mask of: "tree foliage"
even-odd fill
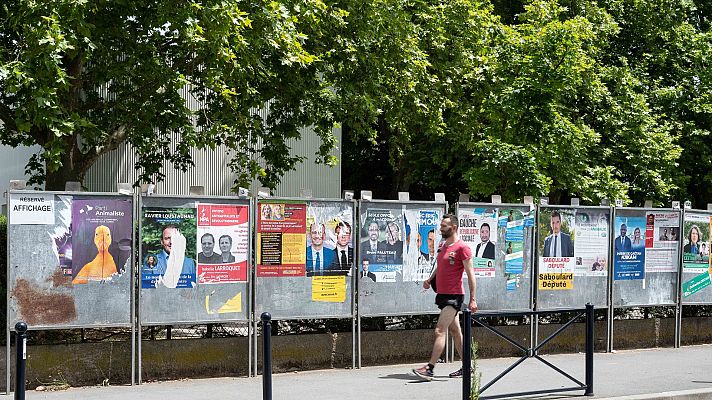
[[[311,0],[122,1],[91,3],[81,0],[53,0],[42,4],[18,0],[2,5],[0,40],[0,139],[7,144],[40,144],[44,150],[28,167],[45,174],[50,188],[70,178],[80,179],[97,157],[127,141],[139,153],[141,180],[160,179],[163,159],[182,169],[191,165],[190,150],[224,144],[237,151],[230,165],[242,183],[256,176],[271,187],[302,158],[291,155],[287,143],[300,135],[298,127],[312,126],[323,141],[318,153],[320,162],[334,163],[328,152],[336,145],[331,129],[336,123],[343,124],[343,187],[374,190],[376,197],[390,197],[406,189],[421,199],[436,191],[471,193],[476,200],[500,193],[506,201],[516,201],[526,195],[549,196],[554,203],[576,196],[591,204],[608,197],[638,203],[650,198],[662,203],[690,196],[698,206],[712,197],[712,149],[709,144],[712,82],[710,6],[698,0]],[[254,110],[267,104],[269,118],[258,118]],[[197,103],[197,109],[186,107],[185,96]]]
[[[319,58],[304,49],[305,37],[297,30],[295,14],[309,15],[313,24],[329,14],[318,9],[320,3],[308,1],[260,1],[214,0],[189,2],[170,0],[125,0],[119,1],[53,0],[42,2],[15,0],[0,5],[0,112],[2,144],[39,144],[43,151],[32,159],[27,168],[50,189],[62,188],[66,180],[80,180],[99,156],[128,142],[137,153],[142,181],[161,180],[163,160],[183,170],[192,165],[191,148],[214,148],[222,143],[237,152],[231,164],[241,184],[256,176],[272,187],[284,171],[291,169],[300,158],[290,155],[286,142],[299,136],[298,128],[312,124],[324,143],[319,154],[323,162],[334,162],[327,152],[335,145],[331,129],[316,118],[308,102],[323,93],[323,84],[309,67]],[[270,117],[263,121],[254,110],[270,102]],[[186,97],[198,106],[187,107]]]

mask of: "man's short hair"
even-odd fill
[[[452,225],[456,227],[460,226],[457,218],[458,217],[453,214],[448,213],[448,214],[443,215],[442,219],[450,219]]]
[[[163,237],[163,233],[168,229],[173,229],[177,230],[178,228],[177,226],[173,224],[169,224],[164,226],[161,232],[161,240]]]
[[[314,226],[321,226],[322,228],[322,233],[325,233],[325,224],[316,222],[313,222],[310,226],[310,232],[314,230]]]
[[[210,233],[206,233],[201,236],[201,243],[204,238],[208,236],[212,238],[213,242],[215,242],[214,236]]]
[[[485,222],[481,224],[480,229],[484,228],[486,226],[490,232],[491,230],[491,228],[489,224]]]
[[[347,227],[350,234],[352,231],[352,229],[349,223],[345,221],[342,221],[338,223],[338,224],[335,228],[335,233],[338,235],[342,227]]]
[[[558,217],[560,222],[562,220],[561,215],[559,211],[553,211],[551,214],[551,218],[557,217],[557,219]]]

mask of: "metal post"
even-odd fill
[[[272,365],[271,342],[271,315],[267,312],[263,312],[261,315],[261,319],[263,324],[262,328],[263,344],[263,400],[272,400]]]
[[[472,338],[472,316],[471,311],[467,308],[463,311],[464,320],[463,347],[462,374],[463,379],[462,396],[462,400],[470,400],[471,386],[471,380],[472,356],[471,352]]]
[[[584,394],[587,396],[594,396],[593,387],[593,378],[594,334],[594,306],[589,303],[586,306],[586,340],[585,373],[586,389]]]
[[[25,380],[27,339],[27,335],[26,333],[28,328],[26,323],[22,322],[18,322],[15,326],[16,334],[16,379],[14,397],[15,400],[25,400]]]

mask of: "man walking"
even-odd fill
[[[432,380],[434,367],[445,346],[446,334],[448,330],[453,338],[456,349],[461,358],[463,353],[463,337],[458,317],[458,313],[464,301],[463,270],[467,275],[470,296],[468,306],[473,313],[477,310],[475,279],[472,268],[472,254],[469,246],[459,239],[457,217],[451,214],[446,214],[442,219],[440,226],[441,234],[444,240],[439,247],[437,255],[437,269],[428,279],[423,282],[423,288],[429,289],[431,281],[437,272],[437,293],[435,303],[441,310],[435,330],[435,339],[429,363],[421,368],[413,369],[413,371],[420,379],[428,381]],[[448,375],[451,377],[462,377],[462,368]]]

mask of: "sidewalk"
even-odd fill
[[[612,353],[596,353],[594,361],[594,394],[596,399],[677,399],[681,400],[712,399],[712,344],[674,349],[670,348],[627,351]],[[320,400],[409,399],[462,399],[462,379],[448,379],[447,374],[461,366],[456,364],[438,364],[435,371],[436,377],[432,382],[418,382],[410,370],[421,365],[406,365],[367,367],[357,370],[326,370],[279,374],[273,375],[273,400],[316,399]],[[137,386],[95,387],[75,388],[58,392],[27,391],[27,399],[62,400],[66,399],[97,400],[139,399],[144,400],[213,400],[242,399],[257,400],[262,398],[262,378],[224,378],[147,383]],[[528,359],[482,395],[490,395],[523,391],[575,386],[571,381],[534,359]],[[584,354],[579,354],[542,356],[547,360],[578,379],[584,382]],[[485,384],[516,360],[512,358],[478,360],[478,366]],[[547,399],[584,398],[582,390],[537,397]]]

